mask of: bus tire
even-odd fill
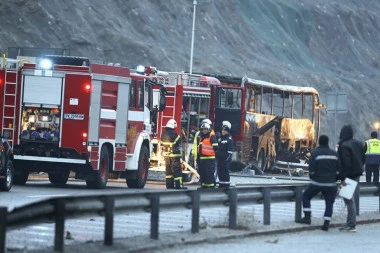
[[[110,167],[110,158],[108,149],[104,146],[101,148],[100,159],[99,170],[94,173],[96,173],[95,178],[95,179],[90,180],[86,180],[87,187],[93,189],[104,189],[106,186],[108,179]]]
[[[137,175],[136,178],[132,179],[126,179],[126,183],[129,188],[140,188],[138,189],[144,188],[145,184],[146,184],[149,166],[149,153],[148,149],[144,144],[141,148],[139,156],[138,165]]]

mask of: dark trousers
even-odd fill
[[[379,165],[377,164],[366,164],[365,166],[366,178],[366,182],[369,183],[373,182],[376,186],[379,186]],[[373,176],[373,180],[371,180],[372,178],[372,174]]]
[[[311,184],[309,184],[309,185],[305,190],[303,194],[303,207],[304,211],[308,211],[311,212],[311,199],[315,196],[320,192],[321,192],[324,197],[325,203],[325,208],[324,219],[327,220],[331,220],[332,215],[333,211],[333,205],[335,201],[336,196],[337,188],[336,186],[327,186],[329,187],[323,186],[319,186]]]
[[[216,172],[215,165],[215,159],[199,159],[198,162],[198,170],[202,187],[204,187],[213,188],[215,185],[215,170]]]
[[[230,166],[230,162],[225,161],[225,159],[218,159],[217,162],[217,173],[219,180],[219,187],[229,187],[230,183],[230,176],[229,172]]]

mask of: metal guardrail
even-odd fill
[[[307,184],[297,185],[264,186],[231,188],[227,190],[207,190],[165,191],[102,195],[53,198],[19,207],[9,212],[6,207],[0,207],[0,253],[6,253],[6,229],[12,229],[45,222],[55,220],[54,251],[64,252],[64,229],[65,219],[88,215],[100,215],[105,217],[104,244],[109,246],[113,244],[113,237],[114,217],[115,213],[127,211],[143,211],[151,213],[150,237],[158,240],[159,234],[158,226],[160,209],[177,209],[185,207],[192,210],[191,233],[199,233],[200,207],[223,205],[229,207],[229,229],[237,229],[237,209],[238,203],[256,203],[263,204],[263,211],[264,225],[270,225],[270,210],[272,202],[295,202],[295,220],[302,217],[302,192]],[[360,184],[360,195],[374,194],[378,189],[374,185]],[[379,211],[380,209],[380,197],[379,199]]]

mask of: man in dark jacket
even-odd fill
[[[353,139],[353,130],[351,125],[346,125],[342,127],[340,134],[340,138],[338,152],[340,160],[342,167],[342,172],[340,177],[342,186],[346,186],[345,179],[349,178],[358,182],[363,172],[363,166],[365,158],[363,151],[363,145],[360,141]],[[340,231],[355,232],[356,230],[356,216],[359,212],[358,208],[359,194],[359,187],[357,186],[354,193],[353,197],[350,199],[343,199],[347,207],[347,218],[346,225],[340,229]]]
[[[341,168],[337,152],[329,148],[328,144],[329,138],[325,135],[321,135],[319,139],[319,146],[313,151],[309,160],[309,171],[310,183],[303,194],[303,208],[305,216],[301,219],[296,221],[298,223],[311,224],[311,199],[320,192],[324,195],[325,204],[324,223],[321,230],[328,231],[329,225],[333,211],[333,204],[335,201],[337,189],[336,180],[337,182],[337,176],[340,174]]]

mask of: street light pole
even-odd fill
[[[375,122],[375,124],[374,125],[377,130],[377,135],[379,139],[379,137],[380,123],[379,122]]]
[[[194,7],[193,12],[193,16],[192,33],[191,47],[190,64],[190,69],[189,73],[192,74],[193,58],[194,42],[195,26],[196,13],[196,9],[197,1],[195,0],[193,2]]]

